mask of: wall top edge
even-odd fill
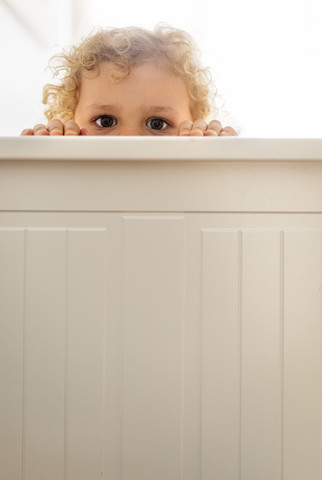
[[[92,137],[0,137],[0,161],[16,160],[67,161],[152,161],[257,161],[322,161],[322,138],[251,138],[229,137],[224,138],[194,137],[165,137],[161,138],[151,137]]]

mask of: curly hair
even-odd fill
[[[113,62],[114,66],[112,82],[117,82],[129,75],[131,68],[146,61],[153,61],[163,64],[173,73],[183,79],[186,86],[190,100],[190,107],[193,120],[201,118],[205,119],[213,109],[213,101],[216,94],[209,68],[203,68],[200,64],[200,56],[199,51],[191,35],[184,31],[162,24],[158,24],[153,31],[137,27],[113,28],[101,28],[94,31],[79,44],[52,57],[49,63],[55,78],[59,78],[58,84],[45,84],[43,92],[43,103],[49,106],[45,112],[47,119],[59,118],[63,121],[74,118],[74,114],[79,98],[82,77],[85,72],[93,72],[99,74],[99,66],[101,62]]]

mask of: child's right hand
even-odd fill
[[[62,136],[60,135],[69,136],[88,135],[87,129],[83,128],[81,129],[75,121],[71,120],[67,121],[64,125],[59,119],[53,119],[49,121],[47,126],[43,124],[39,124],[35,125],[33,129],[25,129],[21,132],[20,136],[33,136],[31,135],[40,136]]]

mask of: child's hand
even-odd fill
[[[69,136],[88,135],[87,130],[83,128],[81,129],[75,121],[71,120],[67,121],[64,125],[59,119],[53,119],[49,121],[47,126],[42,124],[38,124],[32,129],[26,129],[21,132],[21,136],[29,136],[33,135],[38,136]]]
[[[212,120],[208,125],[204,120],[200,119],[193,122],[188,120],[181,123],[179,127],[178,135],[181,136],[237,136],[237,133],[232,127],[228,126],[223,128],[221,124],[218,120]]]

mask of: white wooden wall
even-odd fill
[[[218,156],[216,140],[208,146],[213,149],[214,161],[113,161],[112,152],[106,161],[59,162],[50,160],[25,161],[14,156],[0,159],[0,378],[1,382],[0,431],[0,479],[11,480],[321,480],[321,331],[322,161],[311,159],[268,161],[232,160],[228,141],[228,160]],[[136,145],[138,153],[148,147],[141,138]],[[110,199],[112,184],[121,197]],[[278,147],[271,140],[272,157]],[[249,153],[255,145],[249,140]]]

